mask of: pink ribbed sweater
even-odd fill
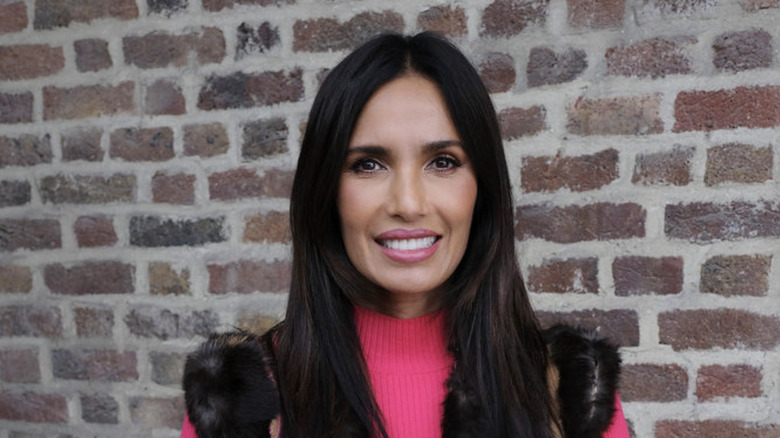
[[[446,349],[444,313],[440,311],[412,319],[398,319],[358,307],[355,312],[355,320],[375,397],[383,415],[386,429],[391,438],[428,438],[441,436],[442,404],[447,394],[446,382],[454,360]],[[628,432],[620,405],[617,401],[617,413],[609,430],[604,434],[603,438],[628,438]],[[181,438],[197,438],[192,425],[185,419]]]

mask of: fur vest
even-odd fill
[[[200,438],[249,438],[270,437],[270,431],[280,412],[280,401],[269,362],[268,337],[261,337],[241,331],[222,334],[214,334],[187,358],[183,380],[188,415]],[[597,438],[609,427],[614,411],[614,404],[620,368],[620,358],[616,347],[591,332],[560,325],[544,331],[550,356],[551,368],[548,373],[551,390],[556,394],[555,400],[563,429],[563,438]],[[443,438],[486,437],[481,427],[479,403],[456,372],[448,380],[449,392],[445,400],[442,424]]]

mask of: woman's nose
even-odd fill
[[[392,216],[397,216],[402,218],[406,221],[410,221],[426,214],[428,206],[426,192],[422,175],[407,171],[405,172],[398,172],[394,177],[391,185],[388,203],[388,213]]]

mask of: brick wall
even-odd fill
[[[289,271],[287,200],[303,122],[322,76],[352,47],[380,30],[438,30],[451,36],[478,65],[498,108],[517,200],[517,236],[522,267],[544,323],[563,319],[602,330],[622,345],[625,365],[621,393],[633,434],[638,437],[780,437],[780,233],[780,26],[780,0],[463,0],[459,2],[263,0],[0,0],[0,437],[175,437],[184,412],[179,385],[184,354],[210,331],[232,327],[268,327],[283,311]]]

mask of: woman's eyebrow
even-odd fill
[[[362,154],[376,156],[384,156],[388,155],[388,151],[385,147],[376,145],[363,145],[359,146],[352,146],[348,148],[347,153],[350,154]]]
[[[425,145],[425,152],[432,153],[445,148],[455,146],[462,147],[462,143],[458,140],[451,139],[453,140],[441,140],[432,142]]]

